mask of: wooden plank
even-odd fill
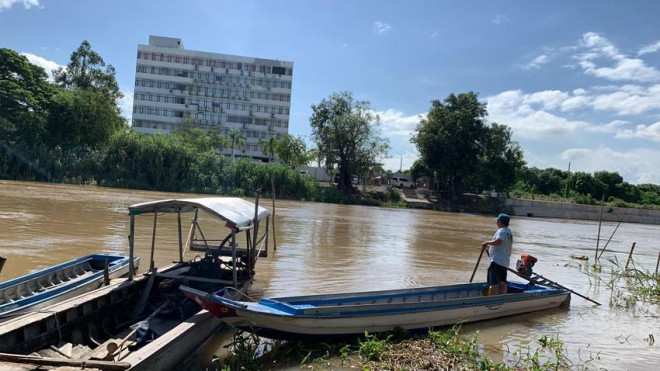
[[[126,370],[131,367],[131,364],[126,362],[119,362],[101,361],[87,360],[67,359],[44,357],[38,357],[14,354],[0,353],[0,361],[5,361],[19,363],[28,363],[40,365],[55,366],[81,367],[84,368],[96,368],[104,370]]]
[[[73,353],[73,344],[68,342],[61,345],[59,346],[59,350],[68,358],[72,358]]]
[[[179,279],[191,281],[202,282],[215,283],[228,285],[226,284],[233,284],[233,281],[229,280],[214,279],[208,278],[190,276],[180,275],[165,273],[157,273],[156,275],[159,277],[175,279]]]

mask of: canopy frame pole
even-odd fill
[[[150,262],[150,266],[149,270],[154,273],[155,265],[154,261],[155,245],[156,238],[157,222],[158,213],[155,209],[154,214],[153,225],[152,240],[151,247]]]
[[[128,280],[132,281],[135,274],[134,257],[134,242],[135,222],[135,217],[131,212],[130,217],[130,221],[129,244],[129,275]]]
[[[179,262],[182,263],[183,261],[183,247],[182,234],[181,215],[181,211],[180,207],[177,207],[177,213],[178,233],[179,253]]]
[[[198,208],[195,208],[194,216],[191,222],[191,226],[190,229],[188,233],[187,240],[184,246],[184,252],[189,249],[192,251],[192,246],[197,224],[198,216]]]
[[[249,263],[248,267],[249,271],[249,276],[252,280],[252,275],[253,267],[256,263],[257,256],[256,255],[256,249],[258,241],[259,220],[258,219],[258,210],[261,190],[259,188],[255,193],[255,210],[253,222],[254,229],[253,233],[252,250],[248,249],[248,253]]]
[[[269,223],[270,216],[267,216],[266,219],[265,242],[265,247],[266,255],[264,256],[268,256],[269,250],[269,235],[270,221]]]
[[[237,254],[236,233],[236,229],[232,227],[232,270],[233,286],[234,288],[238,288],[237,267]]]

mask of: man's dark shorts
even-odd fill
[[[489,285],[493,285],[498,284],[501,282],[506,282],[507,274],[507,268],[499,265],[493,262],[492,261],[488,269],[487,277],[487,281]]]

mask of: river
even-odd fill
[[[493,217],[425,210],[393,209],[293,201],[277,201],[276,219],[277,249],[258,261],[256,280],[250,292],[252,297],[294,295],[384,289],[468,282],[478,256],[480,242],[490,239],[496,227]],[[575,254],[593,257],[599,223],[588,221],[513,217],[510,226],[514,233],[514,261],[522,252],[537,256],[536,272],[603,303],[599,307],[574,295],[569,310],[555,310],[465,325],[464,332],[478,332],[478,340],[494,360],[511,359],[509,352],[524,348],[543,335],[559,337],[569,349],[569,358],[577,364],[592,358],[592,366],[610,369],[649,369],[660,363],[660,351],[648,341],[650,333],[660,339],[660,310],[657,304],[637,305],[630,308],[612,307],[610,303],[611,291],[604,283],[585,274],[585,263],[570,257]],[[4,280],[86,254],[98,252],[127,252],[128,221],[127,206],[134,203],[174,197],[195,197],[195,195],[27,182],[0,181],[0,256],[7,258],[0,280]],[[660,235],[658,226],[622,223],[613,237],[602,260],[605,280],[611,267],[610,258],[625,262],[631,244],[636,241],[635,256],[637,266],[653,272],[658,255],[657,241]],[[138,255],[147,258],[151,225],[150,219],[137,225],[138,233],[148,238],[138,245]],[[159,253],[156,263],[162,266],[177,258],[174,233],[168,254]],[[601,248],[616,227],[616,223],[602,223]],[[484,280],[487,263],[484,258],[476,278]],[[272,200],[263,200],[262,205],[270,208]]]

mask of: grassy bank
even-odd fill
[[[517,350],[506,356],[507,362],[494,362],[484,354],[483,347],[477,341],[477,334],[467,335],[461,334],[459,325],[443,331],[431,331],[421,336],[413,336],[403,330],[378,336],[367,334],[354,342],[341,343],[299,342],[282,342],[265,340],[253,335],[237,331],[232,342],[229,346],[229,356],[223,359],[214,356],[211,370],[274,370],[295,367],[314,369],[410,370],[552,370],[573,368],[588,365],[591,360],[579,366],[568,359],[563,342],[556,338],[542,336],[526,348]]]

